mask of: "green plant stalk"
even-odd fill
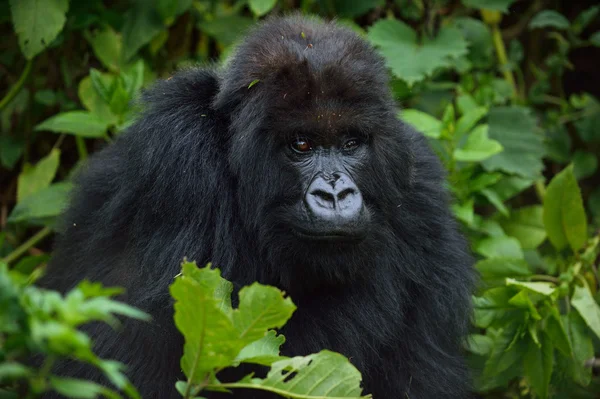
[[[505,80],[509,83],[512,88],[514,98],[517,99],[518,97],[518,89],[512,73],[508,68],[508,59],[504,42],[498,24],[491,25],[494,45],[500,66]]]
[[[32,67],[33,63],[33,59],[27,61],[25,68],[22,73],[17,82],[13,85],[9,91],[0,102],[0,111],[2,111],[12,100],[20,91],[30,74]]]
[[[80,161],[81,160],[85,160],[88,156],[88,152],[86,147],[84,138],[80,137],[81,136],[77,136],[75,137],[77,149]]]
[[[28,250],[42,240],[52,233],[52,229],[49,227],[44,227],[29,239],[18,247],[1,260],[6,263],[9,264],[17,259],[21,256]]]

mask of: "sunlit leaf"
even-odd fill
[[[453,155],[457,161],[472,162],[480,162],[502,151],[503,147],[499,142],[488,137],[488,125],[480,125],[472,131],[469,135],[466,142],[463,147],[455,150]]]
[[[406,123],[412,126],[418,131],[431,138],[440,138],[442,127],[442,122],[434,117],[424,112],[414,109],[407,109],[400,112],[399,117]]]
[[[19,174],[17,190],[17,202],[20,202],[27,197],[38,192],[43,189],[49,186],[55,177],[60,161],[60,150],[54,148],[47,156],[43,158],[34,166],[27,164],[24,167],[23,171]]]
[[[60,113],[49,118],[35,126],[35,130],[42,131],[50,131],[58,133],[67,133],[86,138],[101,138],[106,135],[110,122],[102,119],[94,114],[86,111],[71,111]]]
[[[600,307],[594,298],[588,287],[584,286],[575,286],[573,297],[571,299],[571,304],[579,313],[583,319],[593,332],[600,338]]]
[[[274,7],[278,0],[248,0],[248,4],[253,14],[257,16],[261,16],[267,14]]]
[[[500,223],[507,235],[514,237],[518,239],[523,249],[535,249],[545,240],[547,236],[543,220],[543,207],[538,205],[520,208],[512,211],[510,217],[501,219]]]
[[[72,184],[67,182],[53,184],[46,188],[41,190],[34,195],[27,197],[16,205],[13,209],[8,218],[8,222],[14,223],[31,220],[48,218],[58,216],[65,208],[68,202],[68,196],[72,189]]]

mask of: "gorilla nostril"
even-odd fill
[[[337,198],[340,202],[345,200],[349,195],[354,195],[356,192],[356,190],[352,188],[346,188],[339,193],[337,194]]]
[[[331,208],[331,209],[335,207],[335,199],[334,194],[321,189],[316,189],[312,191],[311,190],[310,194],[315,200],[316,204],[322,207],[327,208]]]

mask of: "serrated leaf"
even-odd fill
[[[34,195],[27,197],[16,205],[13,209],[8,218],[8,222],[13,223],[53,217],[57,216],[66,208],[68,201],[68,197],[72,189],[72,184],[67,182],[53,184],[48,187],[41,190]]]
[[[542,282],[528,282],[518,281],[511,278],[507,278],[506,281],[507,286],[513,286],[522,288],[532,292],[541,294],[545,296],[549,296],[554,292],[556,287],[552,283]]]
[[[377,22],[369,29],[367,36],[371,43],[379,49],[388,66],[396,76],[405,81],[410,86],[432,75],[436,69],[451,66],[451,61],[467,54],[467,43],[458,29],[454,27],[441,27],[438,36],[432,39],[425,38],[419,43],[416,32],[409,26],[398,20],[385,19]]]
[[[60,161],[60,150],[54,148],[47,156],[43,158],[34,166],[27,164],[24,167],[18,178],[17,193],[17,202],[20,202],[29,196],[38,192],[43,189],[48,187],[56,175]]]
[[[528,109],[521,107],[497,107],[491,109],[488,115],[489,137],[499,142],[505,150],[483,161],[484,168],[489,171],[499,170],[533,179],[539,178],[544,167],[542,160],[544,153],[543,137],[536,132],[536,122]]]
[[[600,338],[600,307],[587,286],[575,286],[573,297],[571,299],[571,304],[579,313],[590,329]]]
[[[555,247],[560,250],[570,245],[573,251],[576,251],[584,245],[587,239],[587,220],[579,187],[573,172],[573,166],[570,165],[554,177],[548,186],[544,198],[544,211],[543,216],[544,224],[550,240]]]
[[[61,113],[49,118],[35,126],[34,130],[41,131],[50,131],[58,133],[67,133],[86,138],[101,138],[106,135],[110,122],[103,120],[94,114],[86,111],[70,111]]]
[[[512,211],[509,218],[500,219],[500,224],[507,235],[514,237],[518,239],[523,249],[534,249],[544,242],[547,236],[543,218],[543,206],[536,205],[517,209]]]
[[[66,20],[66,16],[69,6],[69,0],[10,0],[12,19],[15,31],[18,37],[21,50],[27,59],[31,59],[41,52],[55,39],[62,29]]]
[[[488,125],[480,125],[470,133],[464,146],[461,148],[455,150],[453,156],[457,161],[468,162],[480,162],[502,151],[503,147],[498,141],[490,139],[488,136]]]
[[[262,379],[255,378],[250,381],[251,385],[276,392],[281,395],[292,398],[334,398],[338,399],[347,398],[372,398],[372,395],[361,396],[362,390],[360,386],[361,374],[343,355],[326,350],[304,357],[295,357],[274,363],[266,378]]]
[[[540,338],[541,349],[532,341],[530,341],[524,359],[524,366],[525,374],[535,393],[541,398],[548,398],[550,381],[552,374],[554,362],[553,347],[551,340],[543,333]]]
[[[270,366],[274,362],[282,359],[285,357],[280,356],[280,347],[285,341],[285,337],[282,335],[277,335],[275,331],[270,330],[265,336],[249,344],[242,349],[234,361],[235,364],[242,363],[249,363],[258,364],[266,366]]]
[[[465,6],[478,9],[484,9],[491,10],[500,11],[507,14],[509,8],[511,4],[517,0],[462,0],[462,2]]]
[[[248,4],[250,8],[254,15],[259,17],[264,15],[271,11],[276,4],[278,0],[248,0]]]
[[[424,112],[414,109],[407,109],[399,112],[399,118],[408,124],[412,126],[418,131],[424,134],[425,136],[436,139],[440,137],[442,128],[442,122],[434,117]]]
[[[532,18],[529,24],[529,29],[535,29],[551,27],[559,29],[567,29],[570,27],[570,23],[568,19],[564,16],[558,12],[553,10],[542,10]]]

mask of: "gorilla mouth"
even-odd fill
[[[365,238],[365,234],[361,232],[357,231],[332,230],[330,231],[309,231],[301,229],[293,229],[295,235],[302,239],[310,241],[359,241]]]

